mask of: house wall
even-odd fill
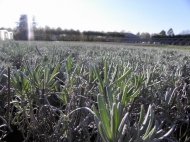
[[[4,40],[4,31],[1,31],[0,29],[0,40]]]
[[[3,41],[8,39],[12,40],[10,39],[13,39],[13,32],[9,32],[6,30],[0,30],[0,40],[4,40]]]
[[[13,38],[13,32],[8,32],[8,39],[12,40]]]

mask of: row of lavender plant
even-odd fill
[[[15,42],[0,43],[1,62],[2,62],[0,78],[1,90],[0,94],[3,101],[1,103],[1,114],[3,121],[2,127],[6,127],[8,132],[1,134],[3,140],[11,130],[11,126],[18,126],[24,140],[27,141],[51,141],[49,142],[67,141],[71,142],[78,141],[94,141],[117,142],[134,141],[138,142],[167,141],[188,141],[189,139],[189,74],[189,51],[138,47],[130,47],[123,45],[91,44],[92,43],[60,43],[50,42],[46,43],[42,42],[21,43]],[[7,109],[6,99],[8,94],[6,85],[8,78],[6,65],[11,67],[11,94],[10,110]],[[6,111],[10,115],[9,120],[6,120]],[[7,122],[11,122],[10,126]]]

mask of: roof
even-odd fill
[[[133,34],[134,33],[125,33],[125,37],[128,38],[140,38],[138,36]]]

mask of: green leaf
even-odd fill
[[[98,130],[100,134],[100,135],[104,142],[109,142],[109,140],[107,139],[109,139],[105,133],[104,130],[102,123],[103,122],[99,122],[98,125]]]
[[[105,59],[104,62],[104,84],[108,84],[108,81],[107,78],[108,80],[107,75],[107,64]]]
[[[98,111],[94,105],[92,107],[93,111],[100,120],[100,116]]]
[[[50,76],[50,77],[47,83],[49,85],[53,78],[56,77],[56,76],[59,72],[58,73],[59,67],[61,65],[57,64],[54,70]]]
[[[106,92],[107,94],[109,107],[112,108],[113,102],[113,97],[111,91],[109,87],[106,87]]]
[[[149,142],[150,141],[151,142],[153,140],[158,127],[158,122],[156,121],[154,126],[151,131],[147,134],[144,135],[142,139],[145,141]]]
[[[112,85],[116,84],[122,81],[123,80],[131,73],[132,69],[131,67],[127,72],[124,73],[126,74],[124,74],[117,80],[110,85]]]
[[[133,92],[135,93],[127,98],[125,103],[127,104],[125,104],[126,106],[129,101],[133,101],[134,98],[139,94],[140,90],[141,89],[136,90],[136,92]]]
[[[71,57],[70,55],[67,59],[67,63],[66,61],[67,65],[67,69],[69,75],[70,73],[72,68],[72,64]]]
[[[45,85],[47,84],[49,75],[49,68],[46,67],[44,70],[44,85]],[[44,90],[46,87],[46,86],[43,87],[45,87]]]
[[[113,85],[114,80],[115,81],[118,71],[118,65],[116,65],[114,72],[112,76],[111,82],[110,86]]]
[[[144,105],[141,105],[140,115],[139,122],[139,126],[141,126],[143,122],[145,114]]]
[[[131,87],[130,90],[127,85],[124,87],[124,89],[122,99],[121,101],[123,106],[127,105],[126,104],[127,98],[129,98],[132,93],[132,92],[134,88],[135,87]]]
[[[115,140],[117,138],[117,134],[119,125],[119,116],[117,107],[115,103],[113,105],[112,114],[113,112],[112,121],[112,134],[115,136],[113,136]]]
[[[53,84],[48,86],[49,88],[47,89],[51,90],[52,89],[57,85],[58,81],[57,79]]]
[[[119,120],[117,121],[121,122],[123,113],[123,108],[120,102],[118,102],[117,106],[118,114],[118,118]]]
[[[152,127],[154,120],[154,114],[151,106],[150,111],[150,112],[149,116],[150,114],[149,118],[150,116],[148,127],[146,129],[146,133],[145,131],[144,137],[149,134],[150,131]]]
[[[93,79],[93,72],[92,67],[90,67],[89,72],[89,83],[92,83]]]
[[[99,74],[98,71],[97,67],[96,66],[94,67],[96,78],[97,76],[98,81],[100,85],[100,90],[103,95],[104,93],[104,89],[102,79],[101,79]]]
[[[18,86],[17,85],[17,82],[15,77],[12,75],[11,76],[11,81],[14,87]]]
[[[110,67],[109,65],[109,70],[108,70],[106,78],[107,78],[107,83],[109,82],[110,77],[113,66],[113,63],[111,63]],[[105,84],[107,85],[109,84]]]
[[[108,123],[110,123],[110,119],[111,119],[109,115],[108,111],[105,106],[105,102],[104,102],[102,97],[99,93],[98,96],[98,105],[100,114],[101,120],[105,129],[106,133],[108,137],[109,140],[111,137],[112,137],[110,128],[110,124]]]
[[[27,91],[28,89],[28,82],[27,78],[24,78],[23,81],[23,90]]]
[[[123,129],[124,126],[126,122],[125,122],[129,114],[130,113],[126,113],[122,119],[118,129],[118,137],[120,137],[122,133]]]
[[[39,88],[42,86],[40,85],[41,79],[39,75],[42,69],[42,67],[43,66],[39,65],[34,69],[34,71],[32,75],[32,81],[34,82],[34,86],[35,85]]]
[[[152,108],[152,107],[150,104],[149,107],[143,122],[140,129],[140,135],[144,134],[147,128],[149,121],[150,117],[149,114],[150,116],[150,111]]]
[[[31,66],[28,60],[25,60],[26,65],[27,69],[28,70],[30,75],[32,76],[33,71]]]

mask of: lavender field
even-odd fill
[[[11,141],[10,139],[17,141],[38,142],[42,141],[53,142],[153,142],[179,142],[190,141],[190,137],[189,133],[190,129],[189,123],[190,111],[190,89],[189,85],[190,81],[190,47],[186,46],[146,45],[138,44],[87,42],[37,42],[6,41],[0,43],[0,111],[1,129],[0,136],[2,141]]]

